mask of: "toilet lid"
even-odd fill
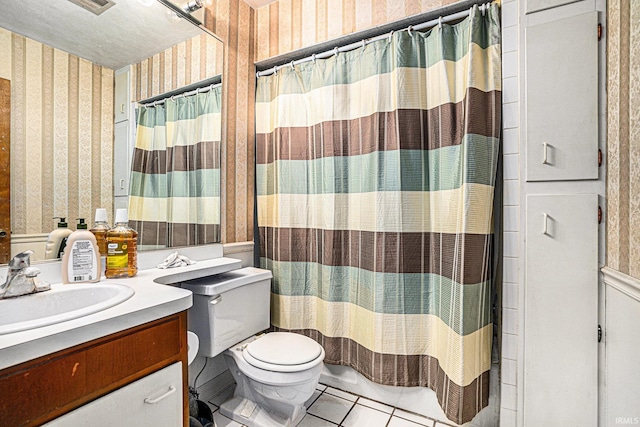
[[[294,333],[278,332],[271,332],[248,344],[245,350],[252,357],[262,362],[275,365],[301,365],[312,361],[318,358],[322,352],[322,348],[317,342],[312,339],[302,335]]]

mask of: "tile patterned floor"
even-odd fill
[[[399,409],[324,385],[319,384],[317,389],[307,403],[307,414],[297,427],[335,427],[339,426],[346,427],[449,427],[449,425],[438,421]],[[219,405],[232,395],[234,386],[232,385],[213,398],[206,400],[214,413],[214,419],[218,427],[242,427],[242,425],[223,416],[219,411]]]

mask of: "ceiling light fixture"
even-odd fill
[[[202,22],[190,14],[193,12],[200,9],[204,6],[206,6],[210,3],[209,0],[189,0],[184,4],[179,6],[168,0],[157,0],[161,3],[166,6],[169,10],[167,14],[170,21],[179,21],[180,17],[192,23],[197,26],[201,26]]]
[[[185,3],[181,5],[181,7],[185,12],[190,13],[191,13],[198,10],[203,7],[209,6],[212,4],[212,0],[190,0]]]

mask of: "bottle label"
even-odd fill
[[[128,266],[128,246],[126,241],[124,242],[108,242],[107,247],[107,269],[126,269]]]
[[[95,259],[93,245],[91,241],[85,240],[76,240],[71,247],[70,260],[68,267],[68,277],[71,282],[81,282],[94,280],[98,274],[98,268]]]

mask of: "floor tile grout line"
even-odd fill
[[[355,401],[351,402],[352,403],[351,407],[347,413],[343,418],[339,424],[339,426],[343,426],[343,423],[349,415],[353,410],[355,408],[356,404],[360,397],[358,396],[357,396]],[[333,396],[335,396],[330,393],[327,393]],[[340,396],[336,396],[334,397],[338,397]],[[342,398],[345,400],[348,400],[346,399]]]
[[[313,417],[317,418],[330,423],[331,424],[336,426],[339,427],[339,425],[330,420],[329,420],[317,415],[308,413],[308,415],[312,416]]]

